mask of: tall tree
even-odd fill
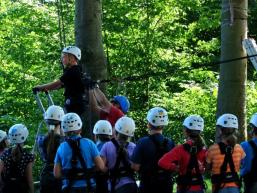
[[[102,38],[102,18],[101,20],[102,12],[102,1],[90,0],[76,0],[75,7],[75,38],[76,44],[82,51],[82,58],[81,63],[83,71],[89,74],[94,80],[101,79],[105,79],[107,76],[106,58],[104,52]],[[85,119],[88,124],[84,131],[85,134],[90,136],[93,123],[92,122],[92,113],[89,107],[85,115]]]
[[[238,60],[236,61],[220,64],[220,72],[219,87],[218,96],[217,113],[217,117],[224,113],[230,113],[234,114],[238,117],[239,121],[239,129],[241,134],[243,134],[245,130],[246,101],[246,96],[245,92],[246,88],[247,71],[246,66],[246,60]],[[227,60],[240,57],[245,56],[245,53],[242,46],[242,40],[247,37],[247,16],[248,0],[222,0],[221,32],[221,61]],[[219,132],[216,133],[216,140],[220,139],[219,138]],[[244,139],[244,135],[239,135],[243,137]]]

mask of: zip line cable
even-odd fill
[[[96,80],[96,83],[103,83],[116,82],[133,81],[137,81],[144,80],[147,78],[158,76],[162,77],[164,76],[168,76],[176,71],[176,69],[171,69],[173,70],[170,70],[162,72],[151,72],[139,75],[132,76],[128,76],[124,78],[115,77],[110,79],[100,80]],[[255,55],[241,57],[225,60],[222,61],[210,62],[208,66],[211,65],[215,65],[227,63],[240,60],[246,59],[254,57],[257,57],[257,54],[253,54]],[[191,68],[185,68],[182,70],[191,70]]]

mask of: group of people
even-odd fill
[[[98,120],[93,129],[95,139],[91,140],[80,135],[82,130],[82,121],[77,113],[65,113],[61,107],[53,105],[46,110],[45,119],[49,129],[46,135],[38,136],[38,147],[43,164],[40,179],[40,193],[78,193],[82,192],[109,193],[154,193],[158,192],[167,193],[172,193],[174,184],[177,183],[177,193],[205,193],[206,185],[204,177],[205,172],[211,171],[212,193],[240,193],[241,177],[243,178],[245,193],[255,193],[257,189],[256,171],[257,131],[257,114],[253,115],[249,124],[252,129],[253,139],[238,145],[236,135],[238,128],[238,121],[236,116],[232,114],[224,114],[217,119],[216,125],[221,133],[221,141],[207,148],[201,134],[204,129],[204,119],[198,115],[189,115],[182,124],[185,140],[183,144],[175,145],[173,141],[162,135],[163,130],[168,124],[168,114],[166,110],[160,107],[155,107],[149,110],[146,117],[149,135],[139,139],[136,144],[131,141],[136,128],[134,120],[126,115],[116,121],[114,126],[115,134],[113,132],[113,128],[110,122],[106,120]],[[34,193],[32,172],[34,159],[34,155],[30,153],[24,148],[24,144],[29,134],[28,129],[22,124],[15,124],[9,130],[7,135],[5,131],[0,131],[0,148],[1,154],[0,159],[1,189],[2,193]],[[8,147],[8,139],[12,145]]]
[[[211,175],[212,193],[239,193],[241,185],[241,176],[243,180],[245,193],[257,193],[257,114],[253,115],[250,122],[253,138],[238,145],[237,140],[238,121],[236,116],[232,114],[223,114],[217,120],[216,125],[222,139],[208,148],[201,135],[204,129],[204,119],[198,115],[191,115],[186,117],[181,127],[185,137],[185,142],[180,145],[175,145],[174,141],[164,136],[162,132],[168,124],[168,113],[164,108],[156,107],[149,110],[146,117],[147,123],[148,135],[139,139],[136,144],[131,139],[134,135],[136,127],[134,120],[126,115],[130,107],[128,99],[124,96],[115,96],[110,102],[98,87],[90,81],[85,83],[81,77],[81,72],[78,62],[81,58],[81,50],[73,45],[63,49],[61,58],[64,66],[64,74],[56,81],[35,87],[34,91],[47,91],[64,87],[65,103],[64,108],[54,105],[50,106],[44,114],[44,118],[48,128],[47,134],[37,136],[37,146],[43,163],[40,178],[40,193],[138,193],[173,193],[173,184],[177,183],[177,193],[204,193],[206,189],[204,174],[209,171]],[[9,129],[8,134],[0,129],[0,193],[34,193],[32,169],[33,170],[34,155],[27,150],[24,145],[29,133],[27,127],[22,124],[15,124]],[[90,103],[93,111],[99,114],[100,120],[96,122],[93,129],[94,139],[83,138],[81,135],[83,123],[81,117],[85,109],[85,98],[84,94],[85,84],[88,90]]]

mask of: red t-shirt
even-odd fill
[[[160,159],[158,163],[160,167],[166,170],[171,171],[175,171],[178,166],[179,168],[179,175],[185,175],[187,171],[187,169],[190,159],[190,153],[186,150],[184,149],[183,145],[179,145],[177,146],[167,153]],[[204,148],[199,152],[198,151],[197,156],[200,172],[204,172],[206,161],[205,163],[206,158],[206,154],[207,150]],[[195,191],[202,190],[202,187],[198,185],[194,185],[189,188],[189,191]],[[187,141],[188,144],[192,145],[192,141]],[[178,190],[180,189],[178,186]]]
[[[110,112],[108,113],[104,111],[101,111],[100,114],[100,119],[103,120],[108,120],[111,124],[113,128],[115,124],[118,119],[124,116],[124,113],[119,109],[113,105],[112,105],[110,109]]]

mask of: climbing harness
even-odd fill
[[[135,180],[134,173],[130,166],[126,149],[127,149],[129,143],[127,143],[124,147],[120,146],[116,139],[112,138],[111,141],[114,145],[116,149],[117,157],[114,168],[110,170],[111,191],[111,193],[115,193],[115,187],[117,180],[121,178],[122,177],[130,177],[130,178]],[[121,164],[122,162],[123,166],[121,166]]]
[[[75,140],[68,138],[67,137],[66,141],[69,145],[72,150],[72,155],[71,164],[72,168],[70,169],[66,169],[62,171],[64,178],[68,180],[68,185],[65,189],[65,192],[69,193],[73,183],[76,180],[86,180],[87,188],[88,192],[92,192],[92,187],[90,179],[94,176],[95,173],[94,173],[93,169],[88,169],[86,165],[86,163],[83,157],[82,156],[80,148],[80,142],[81,138],[79,138]],[[78,161],[79,161],[82,167],[83,168],[78,168],[77,165]]]
[[[197,157],[197,153],[202,150],[196,147],[197,146],[192,146],[188,144],[183,144],[183,148],[189,153],[190,153],[190,158],[185,175],[179,175],[177,178],[177,182],[180,187],[182,187],[181,193],[186,192],[187,192],[192,185],[198,185],[202,186],[203,189],[206,189],[206,186],[205,186],[202,174],[200,173],[198,161]],[[195,172],[193,173],[192,171],[194,170]]]
[[[239,177],[236,171],[235,172],[235,167],[232,156],[233,151],[234,147],[232,147],[223,143],[224,142],[219,142],[221,143],[218,143],[221,153],[221,154],[225,154],[224,160],[222,165],[220,169],[220,174],[216,174],[212,175],[211,179],[212,183],[213,184],[215,185],[215,189],[214,193],[218,193],[220,189],[221,189],[224,187],[225,183],[234,182],[240,187],[241,186]],[[231,171],[229,172],[227,172],[227,167],[228,163]]]

